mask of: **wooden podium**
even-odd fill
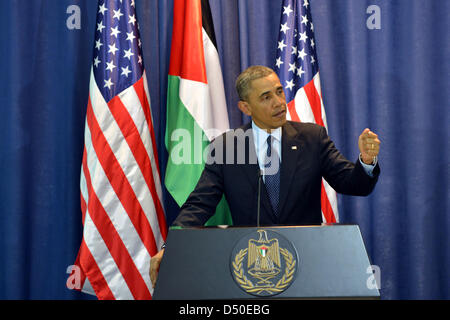
[[[337,299],[341,298],[352,299],[380,299],[379,290],[373,285],[373,276],[371,266],[358,225],[337,225],[309,226],[267,227],[190,228],[170,230],[154,293],[153,299],[173,300],[220,299],[320,299],[324,298]]]

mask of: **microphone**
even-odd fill
[[[260,225],[260,213],[261,195],[261,182],[263,173],[261,169],[259,169],[258,172],[258,185],[257,202],[257,226],[259,229]]]

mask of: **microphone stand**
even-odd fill
[[[258,188],[257,205],[257,226],[259,229],[260,225],[260,211],[261,193],[261,185],[262,175],[262,171],[260,168],[258,171]]]

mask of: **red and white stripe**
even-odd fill
[[[84,231],[83,238],[76,264],[80,266],[82,273],[82,291],[88,292],[92,289],[99,299],[151,299],[153,290],[149,275],[150,257],[156,254],[165,240],[167,233],[163,204],[157,153],[145,73],[134,85],[126,89],[107,103],[98,88],[91,69],[90,94],[86,116],[85,137],[85,145],[80,184]]]
[[[325,111],[321,94],[320,80],[319,71],[311,81],[296,92],[294,99],[288,103],[287,120],[316,123],[325,127],[328,131]],[[337,198],[335,190],[327,183],[325,179],[322,179],[321,204],[323,222],[330,223],[334,223],[339,221],[339,217],[337,203]]]

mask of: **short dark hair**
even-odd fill
[[[249,92],[252,81],[261,78],[268,76],[276,72],[270,68],[265,66],[257,65],[256,66],[252,66],[246,69],[238,76],[235,84],[238,95],[241,101],[245,101],[248,97]]]

